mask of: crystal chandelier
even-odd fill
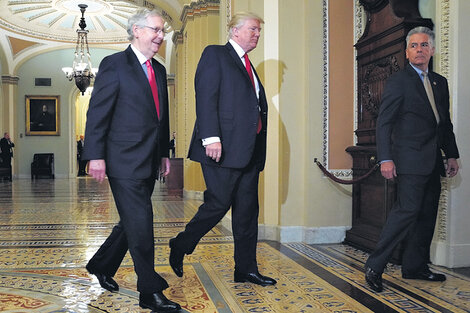
[[[69,80],[75,79],[75,83],[77,87],[83,95],[87,88],[90,86],[91,80],[95,77],[97,70],[96,68],[92,68],[91,63],[91,56],[89,50],[88,44],[87,35],[89,31],[85,30],[86,26],[84,15],[85,11],[88,6],[84,4],[79,4],[78,6],[82,14],[79,25],[80,29],[76,29],[78,37],[76,45],[75,54],[72,67],[67,67],[61,68]]]

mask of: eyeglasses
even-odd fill
[[[164,29],[161,29],[157,27],[153,27],[145,25],[140,25],[141,27],[145,27],[150,29],[156,34],[161,34],[165,35],[166,33]]]

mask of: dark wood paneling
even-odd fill
[[[369,169],[375,165],[376,157],[376,140],[375,135],[376,123],[381,97],[386,80],[390,75],[404,67],[407,61],[405,57],[406,41],[406,35],[413,28],[419,26],[426,26],[432,29],[434,23],[429,19],[424,19],[419,15],[418,0],[401,1],[395,0],[360,0],[366,9],[367,21],[364,33],[355,46],[357,53],[357,76],[358,82],[357,105],[357,128],[355,132],[357,139],[357,145],[345,149],[353,157],[353,177],[357,178],[365,174]],[[346,242],[365,250],[371,250],[375,247],[388,214],[396,198],[395,183],[385,180],[378,170],[361,183],[353,185],[353,207],[352,228],[346,234]],[[399,260],[398,251],[394,256],[394,262]]]

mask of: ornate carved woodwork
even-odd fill
[[[364,32],[362,36],[355,45],[357,52],[357,77],[358,81],[357,102],[357,127],[355,131],[357,138],[357,145],[345,149],[353,157],[353,178],[360,177],[375,165],[376,155],[376,145],[375,130],[379,106],[385,82],[390,75],[404,67],[407,61],[405,57],[406,42],[405,41],[407,33],[413,28],[419,26],[426,26],[432,29],[434,23],[429,19],[424,19],[420,16],[418,8],[418,0],[359,0],[367,15],[367,20]],[[387,181],[381,176],[380,171],[377,171],[362,183],[353,185],[353,207],[352,228],[346,233],[346,242],[366,250],[372,250],[375,246],[388,214],[396,198],[395,183]],[[395,254],[396,262],[399,254]]]

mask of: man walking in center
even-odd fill
[[[205,48],[198,65],[195,78],[196,102],[196,113],[197,117],[189,152],[189,158],[201,164],[207,189],[204,194],[204,202],[190,222],[186,225],[185,230],[170,240],[170,264],[177,276],[182,277],[184,255],[192,253],[200,239],[220,221],[231,207],[232,211],[232,226],[235,250],[234,254],[235,264],[234,281],[239,282],[249,282],[261,285],[274,285],[276,280],[259,274],[256,257],[259,206],[258,199],[258,187],[259,173],[264,169],[266,150],[267,105],[265,92],[260,80],[248,58],[247,54],[257,46],[263,20],[253,13],[239,13],[234,16],[229,24],[229,41],[225,46],[212,45]]]
[[[85,137],[87,141],[84,147],[83,159],[89,160],[89,174],[100,182],[107,176],[116,204],[120,219],[110,235],[86,266],[87,270],[97,277],[101,286],[110,291],[117,291],[119,287],[113,279],[128,249],[132,258],[137,276],[137,289],[140,293],[139,306],[158,312],[176,312],[181,308],[178,304],[167,299],[162,291],[168,287],[166,280],[154,271],[154,248],[153,215],[151,198],[160,164],[162,174],[166,176],[171,171],[168,156],[169,120],[166,69],[153,58],[162,45],[164,37],[164,20],[159,12],[142,9],[129,18],[127,30],[131,44],[126,50],[104,58],[100,65],[96,79],[88,110]]]
[[[366,262],[365,271],[365,278],[370,287],[377,292],[382,291],[382,273],[392,254],[394,249],[400,242],[404,241],[404,250],[402,258],[402,277],[406,279],[417,279],[429,281],[445,281],[445,275],[433,272],[429,269],[430,249],[436,221],[440,193],[441,189],[440,176],[454,177],[459,169],[457,160],[459,156],[449,112],[449,93],[447,81],[444,77],[428,69],[430,59],[434,53],[434,33],[427,27],[416,27],[409,32],[406,39],[406,56],[409,62],[402,71],[397,72],[388,79],[382,97],[376,129],[378,157],[381,165],[381,172],[385,179],[397,179],[397,199],[388,217],[377,246]],[[441,149],[447,158],[447,168],[444,167]]]

